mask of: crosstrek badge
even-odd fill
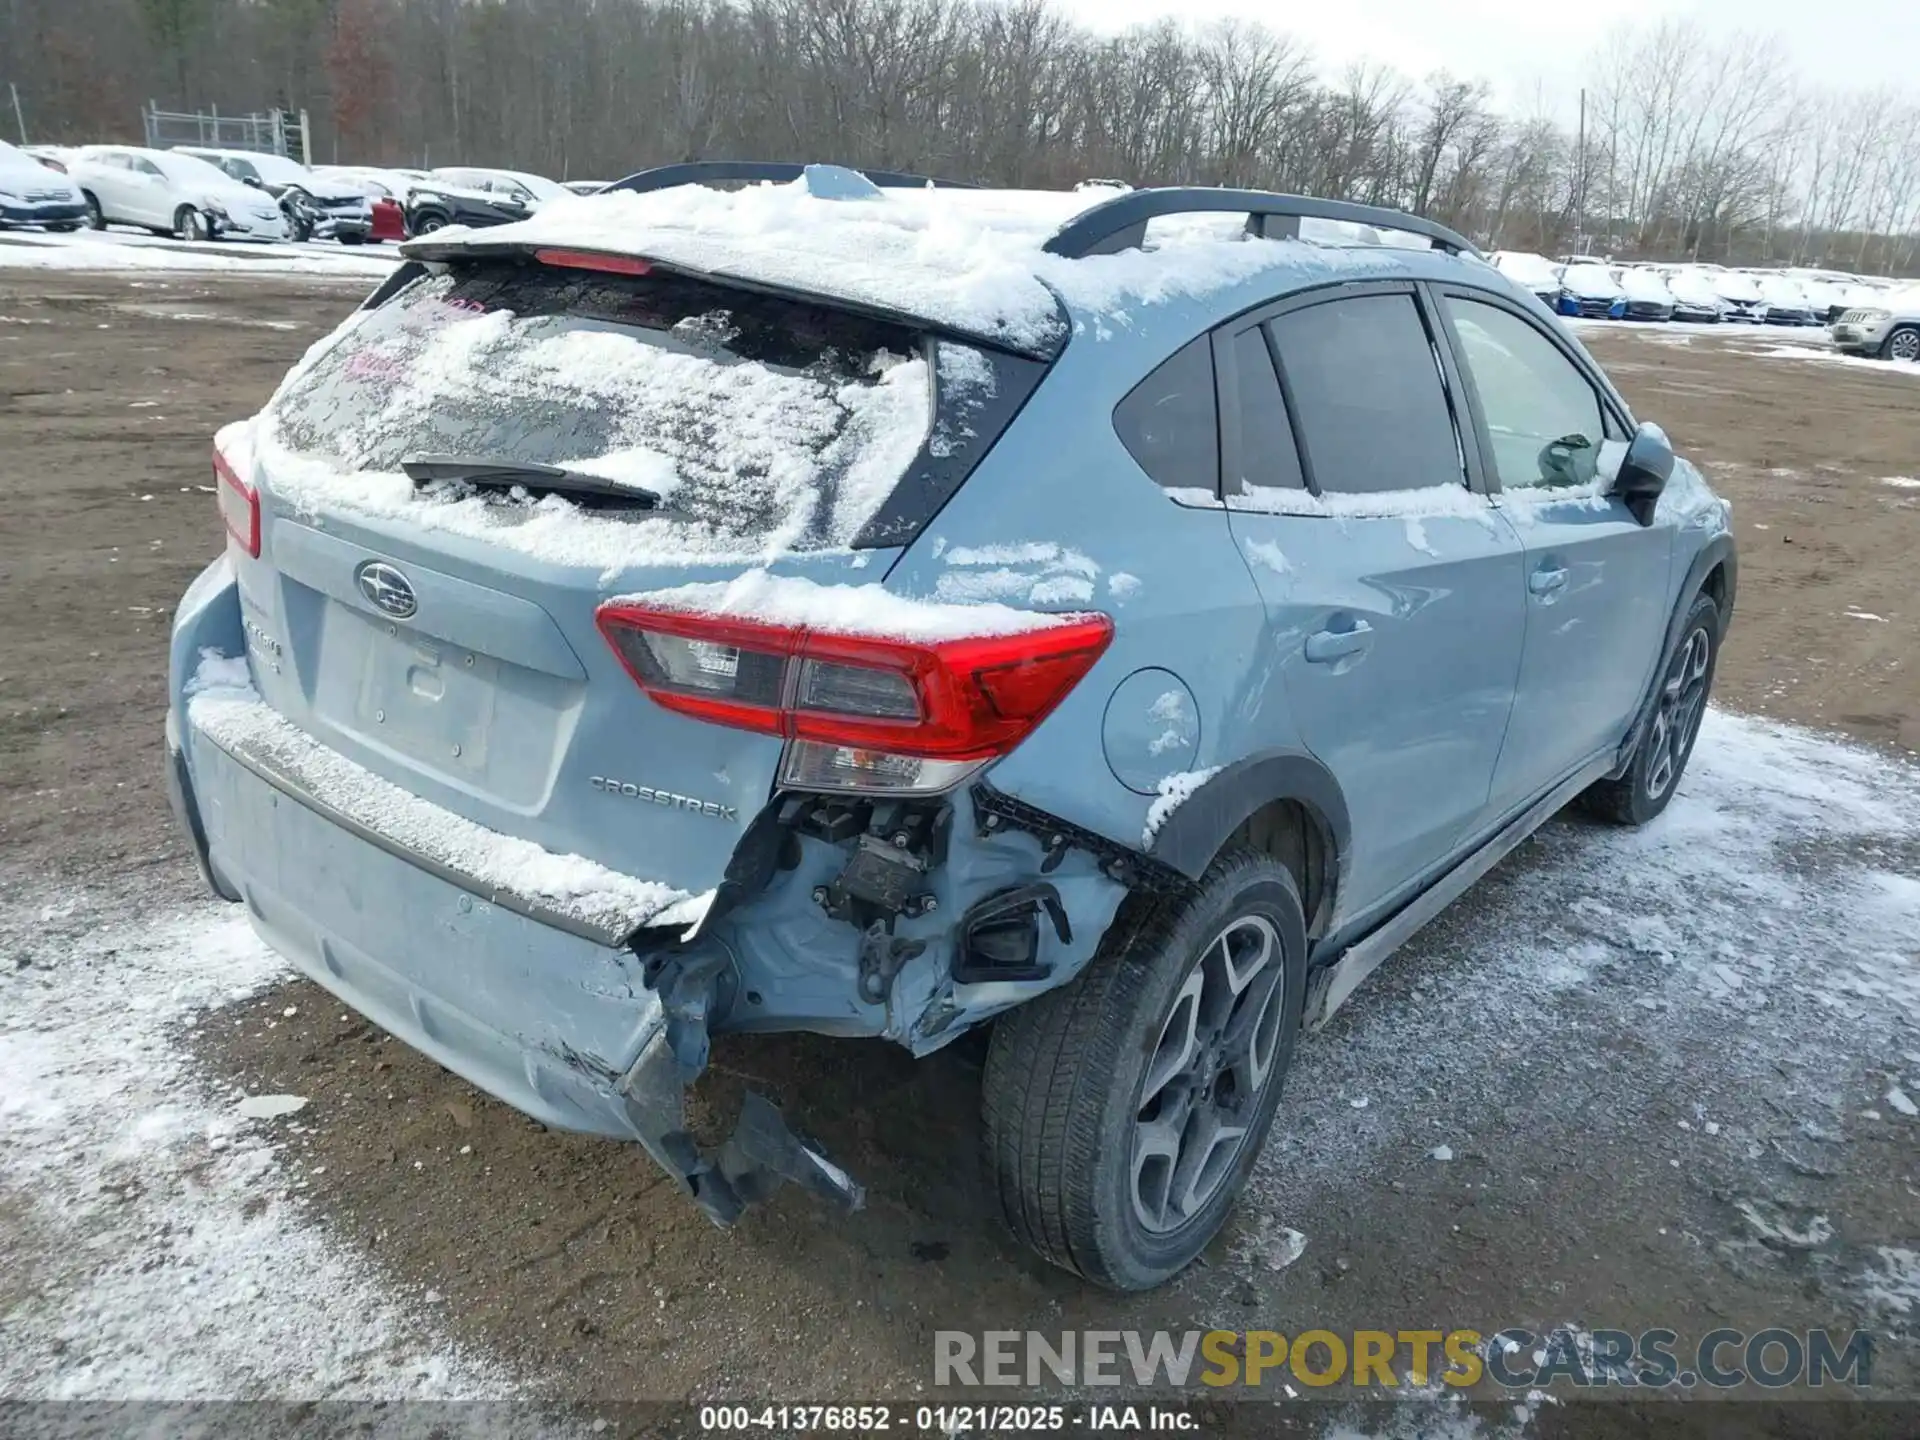
[[[588,783],[595,789],[659,805],[728,820],[737,820],[737,807],[702,801],[695,798],[603,776],[592,776]]]

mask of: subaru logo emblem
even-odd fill
[[[360,566],[356,573],[356,583],[362,594],[380,611],[394,618],[403,619],[413,616],[417,609],[417,597],[412,585],[403,573],[394,566],[383,561],[371,561]]]

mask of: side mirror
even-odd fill
[[[242,182],[251,188],[257,189],[264,189],[264,183],[256,176],[246,176],[242,178]]]
[[[1668,436],[1656,425],[1644,422],[1639,427],[1621,462],[1612,492],[1623,500],[1641,526],[1651,526],[1655,508],[1674,467],[1675,457]]]

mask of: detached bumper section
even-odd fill
[[[568,875],[569,885],[538,890],[501,884],[488,862],[488,832],[377,777],[291,727],[248,689],[205,687],[186,699],[184,726],[170,716],[169,785],[179,817],[215,891],[243,902],[262,937],[301,971],[390,1033],[508,1104],[553,1127],[636,1141],[721,1225],[788,1180],[851,1209],[865,1201],[860,1185],[788,1128],[771,1102],[749,1093],[733,1136],[709,1155],[686,1129],[683,1094],[706,1066],[710,1015],[727,955],[723,948],[686,947],[664,960],[645,964],[625,940],[643,924],[694,924],[705,900],[607,872],[567,856],[528,866],[511,837],[490,836],[507,865],[539,876]]]
[[[0,224],[17,225],[50,225],[73,224],[86,220],[87,212],[84,203],[65,199],[39,200],[28,198],[20,200],[0,200]]]

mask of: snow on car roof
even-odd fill
[[[1395,264],[1395,252],[1379,247],[1245,241],[1238,217],[1208,216],[1156,227],[1149,235],[1157,248],[1070,259],[1044,253],[1045,242],[1066,222],[1123,192],[1112,188],[1048,191],[891,188],[864,199],[829,199],[814,194],[805,180],[729,191],[689,185],[648,192],[616,191],[555,201],[527,220],[477,231],[445,230],[406,246],[406,254],[439,259],[463,249],[550,246],[641,256],[677,268],[871,306],[1034,353],[1051,350],[1061,339],[1060,303],[1090,316],[1211,292],[1280,267],[1374,273]]]

